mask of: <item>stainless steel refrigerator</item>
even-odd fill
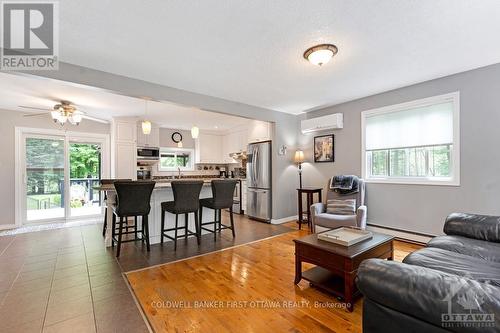
[[[248,145],[247,154],[247,215],[251,218],[270,223],[272,215],[272,186],[271,173],[272,175],[271,162],[272,152],[271,145],[271,141],[264,141],[266,142],[253,143]]]

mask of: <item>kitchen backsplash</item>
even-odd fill
[[[238,165],[233,166],[222,164],[215,164],[211,165],[207,164],[195,164],[195,171],[181,171],[182,174],[186,176],[194,175],[207,176],[218,176],[221,168],[225,168],[226,172],[229,172],[240,166]],[[159,171],[157,166],[152,166],[152,177],[169,177],[178,175],[178,171]]]

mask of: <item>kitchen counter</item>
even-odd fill
[[[171,182],[174,181],[184,181],[203,180],[204,183],[203,186],[210,186],[212,180],[221,179],[223,178],[182,178],[180,179],[166,179],[152,180],[156,182],[155,187],[155,191],[156,189],[165,188],[171,188]],[[114,191],[114,185],[112,184],[104,184],[102,185],[96,186],[95,185],[94,190],[101,191]],[[224,178],[228,180],[232,179],[237,180],[244,181],[247,179],[245,178]]]
[[[155,186],[155,190],[163,188],[171,188],[171,183],[172,179],[167,181],[154,181],[156,182]],[[112,184],[105,184],[94,187],[95,190],[104,191],[114,191],[114,185]],[[211,184],[209,180],[203,180],[204,183],[203,186],[210,186]],[[183,181],[194,180],[192,179],[183,179]]]
[[[149,222],[150,244],[160,243],[161,229],[161,203],[167,201],[174,201],[171,183],[173,180],[178,181],[178,179],[162,179],[156,181],[155,188],[151,197],[151,210],[149,216]],[[110,206],[116,204],[116,196],[115,189],[113,184],[105,184],[93,188],[107,193],[107,205]],[[202,179],[198,178],[184,178],[180,181],[203,180],[204,184],[200,193],[200,199],[212,197],[211,180],[219,178]],[[168,213],[165,216],[165,229],[174,227],[175,223],[175,215]],[[213,220],[213,210],[207,208],[203,208],[203,222],[208,222]],[[111,232],[112,228],[108,227],[106,231],[105,240],[106,246],[111,246]],[[190,230],[195,230],[194,219],[193,214],[189,214],[188,226]],[[112,222],[112,209],[107,209],[107,220]],[[242,180],[243,179],[231,178],[230,179]],[[207,231],[202,231],[203,234],[208,233]],[[183,225],[184,218],[181,219]]]

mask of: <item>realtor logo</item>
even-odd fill
[[[49,1],[35,2],[3,1],[1,4],[1,24],[2,28],[1,39],[1,58],[0,69],[5,70],[58,70],[58,2]]]
[[[443,301],[447,302],[447,312],[441,314],[442,326],[447,328],[454,327],[459,327],[463,328],[468,327],[484,328],[489,327],[495,327],[495,314],[484,311],[483,306],[487,296],[478,289],[468,285],[466,281],[462,285],[454,283],[450,283],[451,288]]]

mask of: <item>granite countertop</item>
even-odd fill
[[[209,186],[211,185],[211,181],[215,179],[220,179],[218,178],[183,178],[179,179],[162,179],[152,180],[156,182],[155,187],[155,189],[166,188],[171,188],[171,182],[174,181],[182,181],[201,180],[204,182],[203,186]],[[105,184],[103,185],[96,186],[95,185],[94,190],[105,191],[113,191],[114,189],[114,185],[112,184]],[[226,178],[229,179],[234,179],[243,181],[247,179],[245,178]]]

